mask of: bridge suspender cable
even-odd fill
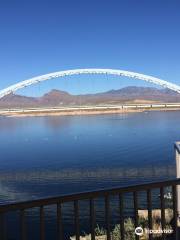
[[[127,77],[141,80],[155,84],[172,90],[178,93],[180,93],[180,86],[164,80],[162,80],[158,78],[142,74],[128,71],[111,69],[101,69],[92,68],[88,69],[78,69],[62,71],[52,73],[35,77],[30,79],[25,80],[16,84],[10,86],[0,91],[0,99],[7,95],[25,87],[45,81],[66,76],[69,76],[83,74],[103,74],[112,75],[123,76]]]

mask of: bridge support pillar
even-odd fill
[[[176,167],[176,177],[179,178],[180,178],[180,142],[176,142],[175,145],[175,151]],[[178,225],[180,225],[180,186],[177,186],[177,205],[178,221]]]

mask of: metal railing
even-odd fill
[[[152,191],[155,189],[159,189],[160,195],[159,194],[161,218],[161,228],[165,229],[166,222],[165,209],[166,208],[165,203],[164,190],[169,186],[172,190],[172,199],[173,223],[172,228],[174,232],[173,239],[178,239],[177,222],[178,217],[177,206],[177,185],[180,185],[180,179],[176,179],[174,180],[164,181],[132,186],[94,191],[56,197],[36,200],[17,203],[8,204],[0,206],[0,222],[1,220],[0,229],[0,239],[4,240],[8,239],[8,225],[6,219],[6,214],[13,212],[17,212],[19,216],[19,226],[17,228],[20,233],[20,239],[24,240],[29,239],[27,232],[28,227],[26,219],[26,212],[28,209],[39,208],[39,226],[40,240],[45,240],[45,219],[44,208],[47,206],[56,205],[56,219],[54,224],[56,224],[56,239],[64,240],[63,223],[63,219],[62,208],[63,204],[71,202],[73,205],[74,223],[76,240],[80,239],[81,232],[80,223],[80,214],[79,214],[81,206],[80,201],[84,200],[88,201],[89,207],[89,217],[90,235],[92,240],[96,239],[95,229],[96,219],[96,213],[95,200],[98,198],[102,198],[104,202],[105,225],[106,233],[106,239],[108,240],[112,239],[111,232],[111,203],[110,198],[114,196],[118,197],[119,207],[120,240],[125,240],[124,211],[124,195],[131,192],[133,199],[134,225],[135,228],[139,226],[139,216],[138,212],[139,208],[139,193],[143,191],[146,195],[148,218],[148,228],[153,229],[152,213],[153,209],[152,204]],[[166,234],[162,233],[162,239],[166,239]],[[149,235],[149,240],[153,239],[153,235]],[[139,239],[139,235],[136,235],[135,239]]]
[[[175,152],[176,168],[176,177],[179,178],[180,178],[180,142],[176,142],[174,146]],[[180,216],[180,186],[178,186],[177,189],[177,206],[178,216]]]

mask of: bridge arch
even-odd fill
[[[56,78],[67,76],[83,74],[105,74],[110,75],[123,76],[137,79],[152,83],[172,90],[178,93],[180,93],[180,86],[164,80],[154,77],[134,72],[121,70],[113,69],[105,69],[93,68],[89,68],[87,69],[77,69],[55,72],[43,75],[31,78],[18,83],[10,86],[0,91],[0,99],[9,94],[12,93],[16,92],[18,90],[37,83]]]

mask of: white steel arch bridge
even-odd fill
[[[83,74],[101,74],[110,75],[123,76],[127,77],[141,80],[161,86],[172,90],[178,93],[180,93],[180,86],[164,80],[151,76],[138,73],[134,72],[121,70],[113,69],[105,69],[93,68],[89,68],[87,69],[78,69],[68,70],[56,72],[51,73],[35,77],[22,81],[16,84],[10,86],[2,90],[0,90],[0,99],[9,94],[12,93],[16,92],[18,90],[37,83],[52,79],[61,77],[68,76]]]

